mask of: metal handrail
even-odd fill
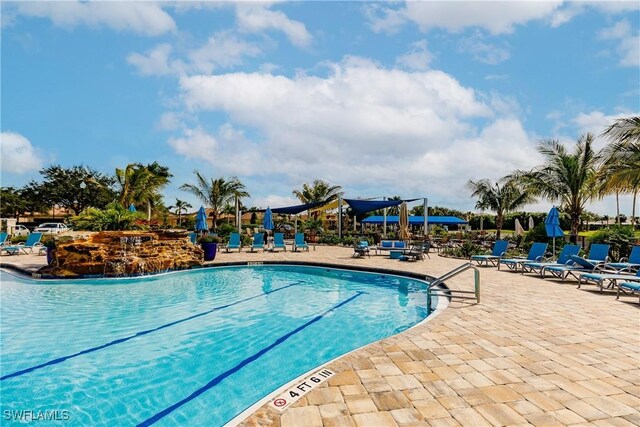
[[[442,275],[429,284],[428,291],[430,291],[436,286],[441,285],[444,281],[449,279],[469,269],[474,269],[474,291],[458,291],[449,289],[448,292],[470,293],[474,293],[477,303],[480,303],[480,273],[477,267],[470,263],[465,263],[450,271]],[[458,297],[463,299],[466,297]]]

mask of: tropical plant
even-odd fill
[[[71,221],[73,228],[77,230],[97,231],[118,230],[129,230],[141,229],[145,228],[136,222],[143,218],[143,214],[136,212],[132,212],[125,208],[117,202],[113,202],[104,209],[89,208],[79,215],[72,218]]]
[[[319,179],[313,181],[312,185],[305,183],[300,190],[293,190],[293,195],[297,197],[303,204],[315,203],[324,201],[328,202],[338,198],[341,190],[341,186],[333,185]],[[313,213],[313,217],[317,219],[319,215],[317,211]]]
[[[617,260],[622,257],[628,257],[632,247],[637,238],[634,234],[633,228],[628,226],[613,226],[610,228],[600,230],[591,235],[589,239],[590,243],[605,243],[610,245],[610,253],[613,259]]]
[[[217,230],[217,220],[223,208],[232,201],[238,200],[244,197],[249,197],[249,193],[246,190],[245,186],[235,176],[229,179],[221,178],[207,180],[199,171],[195,170],[194,173],[196,177],[196,184],[184,184],[179,188],[194,195],[211,208],[211,214],[213,222],[213,228]]]
[[[579,138],[573,152],[569,153],[563,144],[556,140],[547,140],[539,142],[538,149],[546,161],[541,165],[528,172],[520,171],[515,172],[512,176],[524,185],[527,191],[533,195],[543,197],[552,202],[560,202],[562,211],[569,215],[571,226],[571,242],[576,242],[580,224],[580,218],[587,202],[596,196],[597,190],[595,183],[596,169],[600,156],[593,150],[593,134],[587,133]]]
[[[206,235],[199,238],[198,241],[199,244],[208,243],[221,243],[222,240],[221,237],[210,235]]]
[[[169,171],[168,167],[162,166],[157,162],[155,162],[145,166],[139,163],[128,164],[125,169],[116,168],[116,178],[120,187],[119,200],[120,204],[124,207],[128,207],[132,204],[135,206],[145,206],[147,210],[147,220],[151,220],[152,207],[153,208],[162,204],[162,196],[160,192],[169,182],[172,176]]]
[[[477,197],[476,209],[487,209],[496,212],[496,230],[497,238],[500,239],[501,232],[504,222],[505,215],[533,201],[531,195],[527,192],[515,181],[507,178],[504,178],[493,184],[489,179],[484,179],[477,181],[468,181],[467,185],[472,193],[472,197]]]
[[[633,196],[631,217],[635,225],[635,211],[637,196],[640,189],[640,116],[619,119],[602,134],[611,140],[610,144],[603,149],[602,153],[603,161],[599,173],[601,194],[615,193],[618,208],[618,193],[629,193]],[[620,216],[619,207],[616,214]]]
[[[174,210],[174,214],[178,215],[178,226],[180,227],[182,224],[182,214],[183,212],[187,212],[189,208],[192,208],[192,205],[185,201],[176,198],[176,202],[174,206],[170,206],[166,209],[173,210]]]

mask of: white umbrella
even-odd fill
[[[521,236],[524,234],[524,230],[525,231],[520,222],[516,217],[515,222],[515,233],[517,236]]]
[[[532,230],[534,227],[535,226],[533,217],[531,215],[528,220],[528,230]]]

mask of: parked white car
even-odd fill
[[[46,234],[57,234],[62,233],[68,231],[68,229],[66,225],[62,223],[44,223],[34,229],[34,232],[40,232]]]
[[[29,229],[25,226],[19,224],[12,227],[12,233],[11,231],[12,236],[28,236],[30,233]]]

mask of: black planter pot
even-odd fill
[[[214,260],[217,252],[218,243],[201,243],[201,248],[203,249],[204,253],[204,260],[206,261],[210,261]]]
[[[51,265],[51,264],[53,260],[53,254],[55,250],[55,248],[51,247],[47,247],[46,253],[47,265]]]

